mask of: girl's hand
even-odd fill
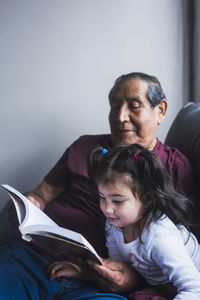
[[[48,270],[47,268],[47,273],[49,276],[50,280],[63,276],[70,277],[80,278],[82,273],[81,268],[77,265],[73,263],[66,261],[63,261],[59,262],[55,262],[49,265]]]

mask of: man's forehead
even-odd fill
[[[117,83],[113,88],[111,93],[110,98],[121,97],[131,98],[134,97],[143,98],[145,97],[146,99],[146,94],[149,86],[150,84],[143,80],[139,78],[135,78],[137,79],[130,79]]]

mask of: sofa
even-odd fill
[[[176,117],[171,126],[166,137],[165,143],[171,146],[178,148],[191,162],[197,174],[198,178],[200,178],[200,103],[188,102],[179,112]]]

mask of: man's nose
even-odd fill
[[[118,117],[120,122],[130,121],[128,120],[130,120],[129,115],[130,112],[127,104],[125,102],[121,107],[119,111],[119,113]]]

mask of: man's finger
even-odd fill
[[[59,272],[65,272],[65,276],[70,277],[76,277],[80,276],[82,269],[81,271],[81,267],[73,263],[65,261],[61,262],[55,262],[49,265],[48,270],[47,268],[47,273],[51,275],[51,277],[56,275],[56,277],[59,277],[61,273]]]
[[[33,204],[39,208],[41,208],[40,202],[35,198],[31,195],[28,195],[26,196],[28,200],[32,202]]]
[[[104,286],[107,285],[110,290],[114,292],[123,291],[125,291],[136,286],[138,282],[138,273],[137,275],[135,271],[130,265],[125,262],[119,261],[115,261],[103,259],[103,265],[98,264],[92,261],[88,261],[88,262],[94,271],[95,270],[99,275],[99,277],[104,277],[105,280],[99,279],[98,284],[103,284]]]
[[[94,270],[98,272],[98,274],[107,279],[113,281],[113,279],[115,279],[117,274],[120,273],[121,266],[119,265],[118,267],[117,261],[111,261],[104,259],[102,259],[103,265],[101,265],[93,261],[89,260],[88,262],[89,264]]]

